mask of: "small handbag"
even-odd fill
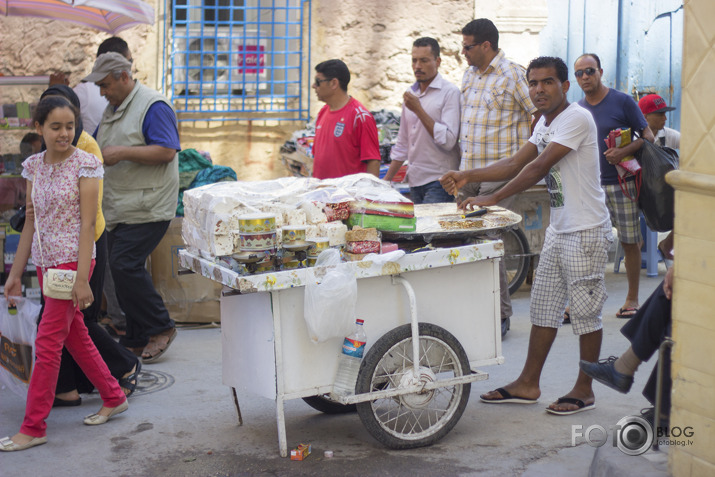
[[[43,294],[47,297],[63,300],[72,300],[72,291],[76,277],[76,271],[72,270],[56,269],[51,268],[45,270],[43,274]]]
[[[42,250],[41,237],[38,224],[37,213],[34,217],[35,228],[38,235],[38,243],[40,250],[41,266],[43,270],[43,296],[61,300],[72,300],[72,291],[76,278],[76,270],[69,270],[53,268],[45,268]],[[33,187],[32,196],[34,206],[34,193],[35,189]]]
[[[24,204],[18,210],[9,220],[10,225],[14,230],[18,232],[22,232],[24,225],[26,215],[25,208]]]

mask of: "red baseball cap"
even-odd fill
[[[660,96],[656,94],[648,94],[639,100],[638,104],[643,114],[646,115],[652,113],[657,113],[673,111],[677,108],[673,107],[668,107],[664,99]]]

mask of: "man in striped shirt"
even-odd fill
[[[460,143],[462,152],[460,170],[483,168],[500,159],[512,156],[527,142],[531,134],[532,115],[537,112],[529,96],[529,91],[524,68],[506,58],[503,51],[498,47],[499,32],[490,20],[483,18],[471,21],[462,30],[463,40],[462,51],[469,66],[463,77],[462,86]],[[506,182],[467,183],[459,192],[458,203],[472,196],[489,195],[504,186]],[[509,327],[508,320],[512,314],[505,269],[502,261],[500,267],[502,336]],[[498,205],[507,208],[513,203],[513,196],[502,201]]]

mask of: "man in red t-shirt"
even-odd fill
[[[347,86],[350,80],[350,73],[344,62],[336,59],[320,63],[315,67],[316,73],[313,87],[319,100],[327,103],[317,115],[315,140],[313,146],[314,161],[313,166],[313,177],[321,179],[340,177],[365,171],[379,177],[380,156],[377,130],[375,120],[363,105],[347,94]]]

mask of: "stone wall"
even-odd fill
[[[351,72],[350,93],[370,109],[399,109],[403,92],[414,80],[411,68],[411,45],[414,40],[423,36],[433,37],[440,43],[442,60],[440,71],[450,81],[459,85],[466,63],[460,52],[462,43],[461,28],[474,17],[474,3],[461,0],[419,0],[411,2],[387,2],[376,0],[349,0],[338,2],[327,0],[314,0],[313,13],[312,67],[323,60],[338,58],[344,60]],[[311,103],[313,116],[321,106],[312,96]]]

